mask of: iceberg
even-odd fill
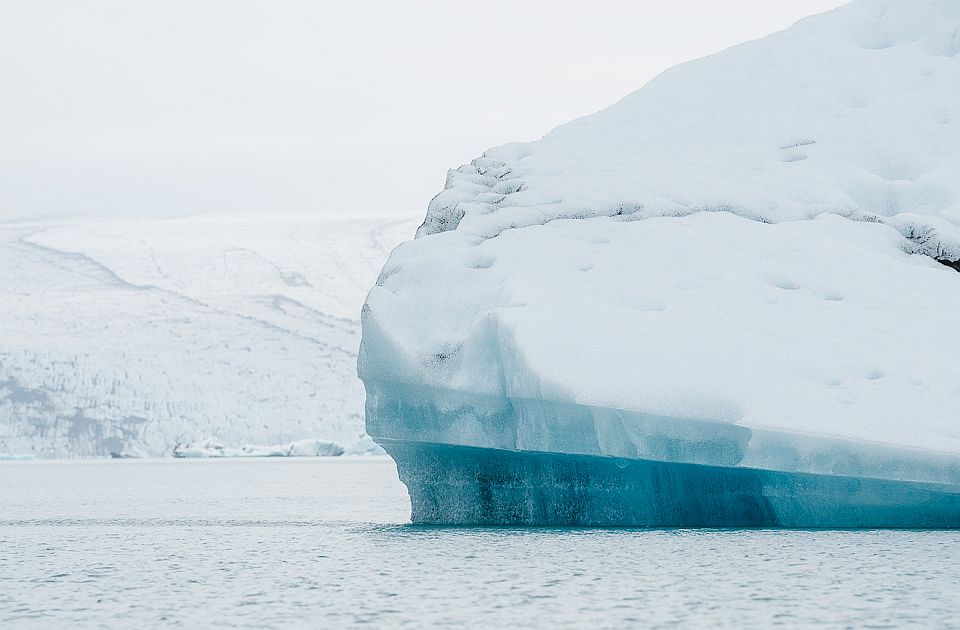
[[[608,109],[561,126],[537,142],[508,144],[448,173],[446,188],[432,200],[416,238],[395,248],[364,304],[358,368],[366,390],[366,430],[393,457],[410,494],[414,523],[627,526],[960,527],[960,383],[953,372],[960,348],[956,314],[960,308],[960,4],[941,0],[859,0],[799,22],[785,31],[673,68]]]

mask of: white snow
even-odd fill
[[[960,443],[957,314],[960,310],[960,274],[930,257],[953,262],[960,254],[960,2],[933,0],[862,0],[800,22],[783,32],[674,68],[608,109],[558,128],[538,142],[503,146],[450,173],[446,189],[433,200],[416,239],[395,249],[365,304],[360,369],[368,394],[368,428],[374,437],[434,441],[513,449],[574,451],[623,456],[644,451],[641,427],[591,411],[582,425],[562,417],[563,404],[635,411],[688,437],[746,430],[741,465],[816,472],[844,471],[958,482]],[[420,410],[396,422],[390,415],[418,405]],[[547,413],[530,400],[561,404]],[[917,461],[931,464],[923,473],[911,468]]]
[[[147,456],[170,455],[174,447],[216,435],[226,447],[240,448],[245,444],[282,444],[317,437],[349,446],[363,437],[362,416],[363,392],[355,373],[360,308],[366,291],[391,248],[416,228],[413,221],[292,217],[237,218],[198,216],[171,220],[96,220],[0,224],[0,452],[31,453],[44,457],[106,455],[112,452]]]
[[[801,21],[788,30],[671,69],[608,109],[561,126],[537,142],[512,144],[487,151],[482,158],[449,173],[446,189],[432,201],[421,235],[457,228],[488,237],[511,227],[538,224],[557,218],[621,214],[633,219],[659,215],[684,215],[703,210],[723,210],[767,222],[809,218],[825,212],[890,223],[906,234],[921,233],[921,250],[957,260],[960,254],[960,4],[952,0],[861,0]]]

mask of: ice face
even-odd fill
[[[960,453],[960,426],[954,421],[959,389],[951,367],[960,350],[960,337],[951,333],[960,299],[956,272],[923,256],[904,253],[898,233],[885,226],[825,215],[815,220],[765,224],[726,213],[702,213],[682,218],[659,218],[623,223],[604,218],[560,221],[505,232],[495,239],[476,241],[455,231],[407,243],[392,256],[381,283],[368,295],[360,370],[368,385],[402,384],[412,390],[465,392],[488,398],[486,409],[508,399],[527,399],[631,411],[713,425],[799,433],[903,447]],[[367,421],[387,428],[393,419],[369,416]]]
[[[440,444],[384,441],[387,451],[398,461],[401,479],[409,489],[414,521],[425,524],[710,527],[952,528],[960,524],[960,495],[954,487],[833,475],[812,475],[736,467],[717,467],[670,462],[523,451],[507,451]]]
[[[935,484],[960,492],[960,388],[952,366],[960,353],[955,314],[960,306],[960,277],[950,265],[960,257],[960,135],[954,121],[960,113],[960,58],[954,53],[960,6],[932,1],[911,2],[861,1],[801,22],[784,32],[675,68],[604,112],[562,126],[538,142],[504,146],[449,174],[447,188],[433,200],[416,239],[394,250],[364,308],[359,370],[367,389],[367,431],[402,460],[426,443],[515,452],[614,458],[803,475]]]
[[[685,465],[645,469],[693,475],[688,465],[784,473],[764,478],[761,487],[783,492],[810,484],[808,475],[844,478],[842,485],[815,484],[832,491],[867,480],[939,484],[960,493],[960,429],[954,419],[959,390],[950,368],[960,343],[950,332],[960,303],[956,272],[922,255],[904,253],[899,235],[887,226],[826,215],[811,221],[764,224],[724,212],[622,223],[603,218],[561,221],[504,232],[495,239],[471,241],[455,231],[414,241],[397,252],[366,303],[360,365],[367,392],[367,430],[397,459],[403,477],[418,485],[419,443],[481,447],[492,451],[572,455]],[[756,524],[811,525],[820,514],[819,526],[921,526],[908,518],[909,509],[870,502],[894,494],[884,489],[861,499],[873,508],[850,516],[840,505],[781,504]],[[430,496],[414,506],[414,519],[435,522],[446,499],[464,505],[459,492],[411,487],[411,496]],[[513,497],[528,502],[548,501],[555,483],[546,478]],[[629,511],[608,522],[595,505],[582,524],[624,524]],[[467,520],[488,522],[496,516],[467,510]],[[932,506],[954,505],[938,488]],[[459,451],[451,451],[451,475],[459,475]],[[943,524],[935,507],[924,522]],[[761,504],[771,497],[763,493],[749,500]],[[893,509],[901,520],[882,520]],[[662,523],[652,518],[635,524]]]

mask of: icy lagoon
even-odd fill
[[[947,626],[955,622],[956,584],[960,583],[960,531],[633,530],[481,528],[433,528],[408,525],[410,502],[388,457],[284,460],[164,460],[0,462],[0,623],[4,628],[65,626],[200,625],[334,627],[368,622],[376,626],[481,625],[621,627],[625,625],[709,624],[713,626],[820,625],[906,625]]]

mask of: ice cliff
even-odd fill
[[[537,142],[501,146],[448,174],[446,187],[431,203],[416,238],[394,251],[364,305],[359,370],[367,389],[367,431],[395,455],[413,500],[415,521],[637,524],[960,525],[960,382],[957,378],[960,245],[960,2],[949,0],[861,0],[804,20],[781,32],[669,70],[606,110],[561,126]],[[657,496],[655,504],[639,509],[627,487]],[[704,477],[722,480],[706,490],[698,485]],[[797,487],[817,488],[798,500]]]

